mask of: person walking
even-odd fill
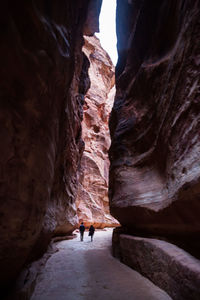
[[[80,234],[80,240],[83,241],[84,231],[85,231],[85,227],[83,223],[84,222],[82,222],[79,228]]]
[[[94,226],[92,224],[89,229],[89,236],[91,236],[91,243],[93,241],[93,237],[95,230]]]

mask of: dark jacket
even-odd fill
[[[89,234],[90,236],[94,234],[95,229],[93,225],[91,225],[89,229]]]
[[[82,223],[79,228],[79,229],[82,234],[85,230],[85,227]]]

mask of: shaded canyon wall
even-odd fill
[[[30,261],[38,257],[46,248],[53,234],[68,233],[72,231],[77,223],[76,208],[74,203],[77,192],[77,171],[83,149],[83,142],[81,138],[81,131],[82,109],[84,94],[89,86],[89,80],[87,76],[88,61],[82,52],[84,23],[86,34],[93,34],[98,26],[98,16],[101,3],[99,0],[90,2],[89,13],[91,17],[86,20],[89,1],[69,1],[63,0],[61,1],[23,1],[19,2],[12,1],[2,4],[0,13],[1,21],[1,47],[0,51],[1,71],[0,125],[1,123],[0,188],[1,201],[0,210],[1,219],[0,236],[0,264],[1,272],[0,277],[1,287],[4,287],[15,278],[26,262]]]
[[[112,214],[125,226],[135,233],[167,237],[176,240],[187,240],[196,243],[196,237],[200,235],[200,158],[199,154],[200,146],[200,117],[199,84],[200,46],[198,42],[200,35],[200,16],[199,1],[118,1],[117,8],[117,25],[119,60],[116,70],[116,96],[110,122],[112,141],[110,152],[111,167],[110,174],[110,206]]]
[[[81,161],[81,167],[79,177],[79,189],[76,202],[77,208],[77,213],[80,221],[83,221],[86,226],[93,224],[95,227],[102,228],[106,226],[115,226],[119,223],[109,214],[108,195],[108,175],[109,167],[108,150],[110,146],[110,137],[108,123],[109,115],[113,104],[115,92],[115,82],[114,67],[110,58],[104,49],[101,47],[99,39],[95,36],[84,36],[85,42],[83,49],[84,53],[88,58],[90,63],[89,72],[89,76],[91,84],[89,89],[85,97],[82,127],[82,138],[85,143],[85,147]]]
[[[124,262],[146,276],[156,284],[167,291],[173,299],[200,299],[200,262],[182,249],[183,248],[199,258],[200,250],[200,111],[200,1],[147,1],[123,1],[117,0],[117,27],[119,59],[116,68],[116,95],[110,121],[111,138],[112,142],[109,153],[111,163],[110,170],[109,200],[111,213],[123,226],[115,231],[113,237],[113,247],[114,255],[119,257]],[[178,248],[170,243],[178,244]]]

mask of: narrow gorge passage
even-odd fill
[[[3,1],[1,6],[0,89],[0,237],[0,295],[3,300],[57,299],[85,299],[155,299],[154,290],[159,300],[164,293],[156,287],[164,290],[175,300],[200,300],[200,294],[200,129],[200,8],[200,0],[154,0],[116,0],[116,28],[118,61],[115,67],[100,47],[98,35],[101,5],[112,0],[77,0],[71,1],[34,0],[30,1]],[[112,244],[113,254],[134,270],[128,268],[110,255],[111,231],[105,231],[105,237],[97,230],[94,243],[76,240],[57,243],[58,251],[53,254],[47,250],[52,241],[63,239],[77,229],[82,220],[87,228],[92,224],[98,229],[116,226],[113,232]],[[110,22],[111,17],[110,8],[106,10]],[[92,81],[90,73],[98,76]],[[141,273],[147,280],[134,271]]]
[[[110,247],[111,245],[112,229],[98,230],[95,234],[93,243],[90,242],[90,237],[85,233],[84,241],[80,243],[79,234],[74,240],[63,241],[56,244],[58,251],[51,256],[47,262],[37,281],[35,290],[31,300],[72,300],[79,299],[96,300],[100,299],[119,300],[133,299],[138,300],[167,300],[171,299],[167,294],[141,275],[120,262],[112,256]]]

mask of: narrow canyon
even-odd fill
[[[30,299],[33,295],[38,275],[55,251],[62,251],[62,247],[55,250],[55,240],[69,239],[82,220],[88,226],[93,223],[96,228],[115,227],[112,237],[112,259],[121,265],[118,260],[130,267],[127,272],[138,272],[165,293],[165,299],[186,300],[200,300],[200,102],[200,0],[117,0],[116,22],[118,62],[115,68],[95,36],[99,29],[99,17],[102,0],[76,0],[72,1],[34,0],[30,1],[3,1],[0,14],[1,26],[0,71],[0,136],[1,140],[0,157],[0,237],[0,285],[2,299]],[[73,247],[72,241],[62,242],[68,254],[65,259],[73,260]],[[126,288],[126,282],[123,273],[121,283]],[[108,253],[102,259],[106,262]]]

